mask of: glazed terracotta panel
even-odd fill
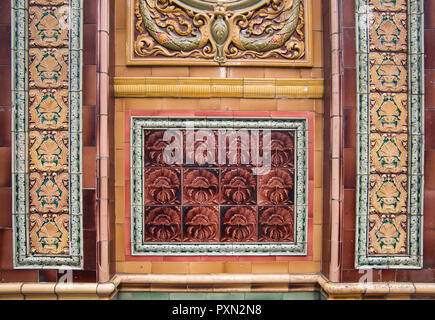
[[[423,86],[423,1],[356,0],[358,83],[358,125],[357,204],[356,249],[355,262],[356,268],[422,268],[423,182],[423,140],[424,126],[422,113],[424,97]]]
[[[81,0],[14,0],[12,8],[13,30],[12,48],[13,52],[12,63],[15,69],[13,87],[13,136],[14,160],[12,169],[13,177],[13,220],[15,235],[15,268],[82,268],[81,177],[81,75]]]
[[[150,117],[146,118],[132,116],[131,121],[130,141],[131,225],[131,255],[181,255],[185,254],[236,255],[251,254],[270,255],[306,255],[307,245],[308,183],[307,160],[308,151],[307,128],[307,119],[250,119],[236,118],[222,119],[200,118],[185,119]]]
[[[135,0],[130,2],[128,29],[128,64],[157,65],[234,65],[311,66],[312,62],[311,0],[229,0],[224,2],[214,1],[181,0],[171,1],[155,1]]]

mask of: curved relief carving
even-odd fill
[[[274,167],[294,167],[294,138],[293,134],[289,132],[287,133],[274,131],[269,135],[271,135],[270,142],[270,151],[271,165]],[[263,148],[263,139],[260,139],[260,150],[264,149]]]
[[[145,240],[153,242],[168,242],[181,241],[181,220],[180,213],[173,207],[157,207],[152,209],[146,214],[145,221]]]
[[[259,187],[259,204],[283,205],[292,203],[293,181],[292,177],[293,173],[292,171],[283,169],[277,169],[269,171],[268,175],[260,176]]]
[[[51,216],[47,215],[31,214],[29,220],[30,222],[29,235],[31,247],[31,252],[37,254],[69,254],[69,243],[68,239],[69,233],[69,218],[68,214],[55,215]]]
[[[136,0],[135,13],[137,20],[135,27],[139,34],[135,40],[134,51],[137,56],[144,57],[185,57],[213,60],[218,63],[224,63],[229,59],[276,58],[293,60],[301,58],[305,52],[304,34],[303,29],[305,25],[302,0],[262,0],[215,2],[211,3],[192,0]]]
[[[218,193],[219,187],[218,188],[219,182],[218,177],[215,175],[213,170],[199,169],[188,169],[184,171],[184,186],[183,190],[184,204],[199,204],[203,205],[210,204],[217,204]]]
[[[232,207],[224,213],[222,220],[223,230],[222,241],[229,242],[248,242],[257,240],[257,216],[256,212],[248,207]]]
[[[260,229],[260,241],[275,242],[294,241],[294,221],[293,217],[294,213],[293,207],[284,208],[282,207],[271,207],[264,210],[259,219]]]
[[[165,159],[165,155],[164,151],[167,146],[171,144],[171,142],[165,140],[164,137],[165,131],[153,131],[147,132],[146,143],[145,141],[146,147],[145,145],[146,150],[145,155],[145,165],[147,166],[151,165],[164,166],[168,163],[170,163],[173,161],[170,159]],[[173,141],[172,144],[177,143],[177,141]],[[167,156],[174,156],[173,154]]]
[[[145,183],[146,195],[145,204],[157,204],[161,205],[176,204],[180,204],[179,197],[180,184],[179,175],[179,170],[163,168],[161,169],[150,169],[145,172]]]
[[[225,204],[235,204],[237,205],[254,203],[255,199],[256,183],[255,179],[253,175],[249,170],[245,169],[235,169],[231,170],[223,170],[222,187],[222,202]]]
[[[184,237],[184,241],[193,242],[206,242],[219,241],[219,218],[218,211],[213,208],[207,207],[196,207],[190,209],[187,213],[184,218],[185,232]]]

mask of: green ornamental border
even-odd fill
[[[423,199],[424,167],[424,43],[423,0],[408,0],[408,72],[409,76],[408,91],[408,110],[409,114],[408,127],[408,143],[409,147],[408,172],[408,255],[368,255],[368,223],[370,200],[369,193],[370,155],[369,136],[370,132],[369,81],[370,77],[369,68],[369,0],[356,0],[357,82],[357,180],[355,268],[360,269],[369,269],[373,268],[388,269],[420,269],[423,265]]]
[[[28,68],[28,0],[11,0],[11,11],[12,85],[12,187],[13,197],[12,212],[13,216],[14,268],[19,269],[39,268],[50,269],[83,269],[82,190],[82,122],[81,115],[82,93],[83,17],[83,0],[70,0],[69,31],[69,152],[69,177],[70,255],[37,255],[29,253],[29,191],[28,168]]]
[[[131,218],[131,254],[136,256],[153,255],[170,255],[174,256],[189,255],[290,255],[300,256],[307,254],[308,200],[308,120],[304,118],[282,118],[278,119],[262,118],[183,118],[143,117],[132,116],[130,134],[131,134],[130,151],[131,202],[130,206]],[[291,243],[252,242],[248,243],[149,243],[144,242],[144,194],[143,190],[144,182],[144,147],[143,142],[145,129],[187,129],[185,128],[206,129],[256,129],[295,130],[295,242]]]

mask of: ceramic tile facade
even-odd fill
[[[394,1],[356,0],[356,11],[358,34],[357,44],[358,56],[358,138],[359,154],[357,172],[357,216],[355,264],[357,268],[377,267],[382,268],[422,268],[422,220],[423,212],[421,195],[423,188],[423,124],[421,115],[423,108],[423,93],[421,84],[423,79],[422,48],[422,29],[423,1]]]
[[[83,264],[82,247],[81,161],[81,54],[82,6],[80,0],[29,0],[13,0],[12,12],[13,28],[12,33],[13,63],[15,70],[13,88],[14,121],[13,128],[13,149],[15,160],[12,167],[13,177],[13,223],[16,234],[14,268],[81,268]]]
[[[131,249],[133,255],[259,255],[304,255],[307,250],[307,170],[307,120],[249,119],[238,118],[218,119],[195,118],[189,119],[131,117],[131,173],[130,177],[132,200],[131,210],[132,228]],[[262,150],[263,141],[270,141],[270,170],[264,173],[258,172],[257,162],[258,150]],[[174,159],[168,159],[172,156],[164,151],[169,147],[175,147]],[[252,144],[256,139],[248,134],[248,130],[254,130],[258,136],[257,144]],[[192,123],[196,130],[174,129],[185,127]],[[219,145],[210,141],[228,144],[222,153]],[[170,144],[164,132],[172,134],[174,139]],[[224,130],[235,130],[231,134]],[[157,129],[163,127],[171,131]]]

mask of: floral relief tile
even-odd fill
[[[371,132],[407,132],[408,128],[408,95],[400,93],[370,93],[370,116]]]
[[[371,214],[369,220],[369,231],[368,254],[407,254],[407,216],[403,214],[393,215]]]
[[[181,203],[181,174],[180,169],[168,168],[154,168],[145,170],[145,205],[173,205]]]
[[[221,209],[222,232],[221,241],[226,242],[250,242],[258,240],[258,220],[256,207],[248,206],[238,206],[230,207],[222,206]]]
[[[392,52],[393,51],[407,51],[407,13],[397,13],[373,12],[371,16],[371,24],[369,36],[371,50],[386,51]]]
[[[227,205],[231,204],[234,205],[241,205],[256,204],[256,178],[253,174],[251,169],[245,168],[239,168],[237,169],[222,169],[221,182],[221,203]]]
[[[43,7],[31,6],[29,9],[29,43],[30,47],[67,47],[69,44],[69,31],[68,24],[69,8],[68,6],[56,7]]]
[[[29,131],[29,168],[31,171],[35,170],[48,172],[61,171],[68,171],[68,137],[69,139],[68,131],[46,131],[42,132],[38,131]]]
[[[193,131],[192,129],[192,134],[188,133],[185,134],[185,145],[186,143],[185,153],[186,165],[196,166],[216,166],[219,161],[218,156],[218,137],[215,131],[209,130],[199,130]]]
[[[370,64],[370,87],[371,91],[392,92],[405,92],[408,90],[407,83],[408,79],[407,68],[407,54],[401,53],[381,53],[373,52],[369,54]]]
[[[145,206],[145,241],[156,242],[166,242],[181,241],[182,228],[181,219],[181,208],[177,206]]]
[[[60,89],[35,89],[33,90],[29,90],[29,129],[55,130],[63,130],[68,129],[68,90]]]
[[[377,212],[383,214],[407,214],[407,189],[408,178],[406,174],[401,174],[397,175],[393,174],[370,174],[370,193],[371,203],[370,212]]]
[[[259,176],[258,189],[258,204],[263,205],[284,205],[293,204],[294,170],[288,169],[273,169],[267,174]]]
[[[371,146],[370,157],[371,162],[370,167],[371,172],[384,173],[407,173],[408,167],[408,145],[408,135],[406,134],[382,133],[384,134],[376,133],[370,133],[370,142]]]
[[[69,175],[66,173],[46,173],[34,172],[29,174],[29,182],[30,192],[29,196],[30,200],[30,212],[45,213],[66,213],[69,211],[68,198],[68,187]]]
[[[183,204],[209,205],[218,204],[219,202],[219,173],[218,169],[183,169]]]
[[[270,242],[294,242],[294,206],[272,206],[270,207],[259,207],[259,241]]]
[[[69,254],[69,214],[46,214],[32,213],[29,218],[30,222],[29,233],[30,245],[32,254],[62,254],[66,255]]]
[[[32,48],[29,51],[29,85],[32,89],[36,87],[43,88],[51,88],[68,87],[68,67],[69,53],[68,49]]]
[[[183,136],[174,131],[175,132],[170,132],[163,130],[152,130],[145,132],[145,166],[165,166],[168,164],[173,164],[175,165],[182,161],[183,155]],[[166,153],[165,150],[169,150]]]
[[[382,11],[406,11],[407,9],[407,0],[369,0],[369,4],[374,6],[375,10]]]
[[[183,207],[183,241],[188,242],[218,242],[220,239],[220,216],[218,207],[202,206]]]
[[[290,132],[278,132],[274,131],[270,133],[271,155],[270,155],[272,167],[287,167],[294,168],[294,133]],[[262,139],[259,145],[262,145]]]

